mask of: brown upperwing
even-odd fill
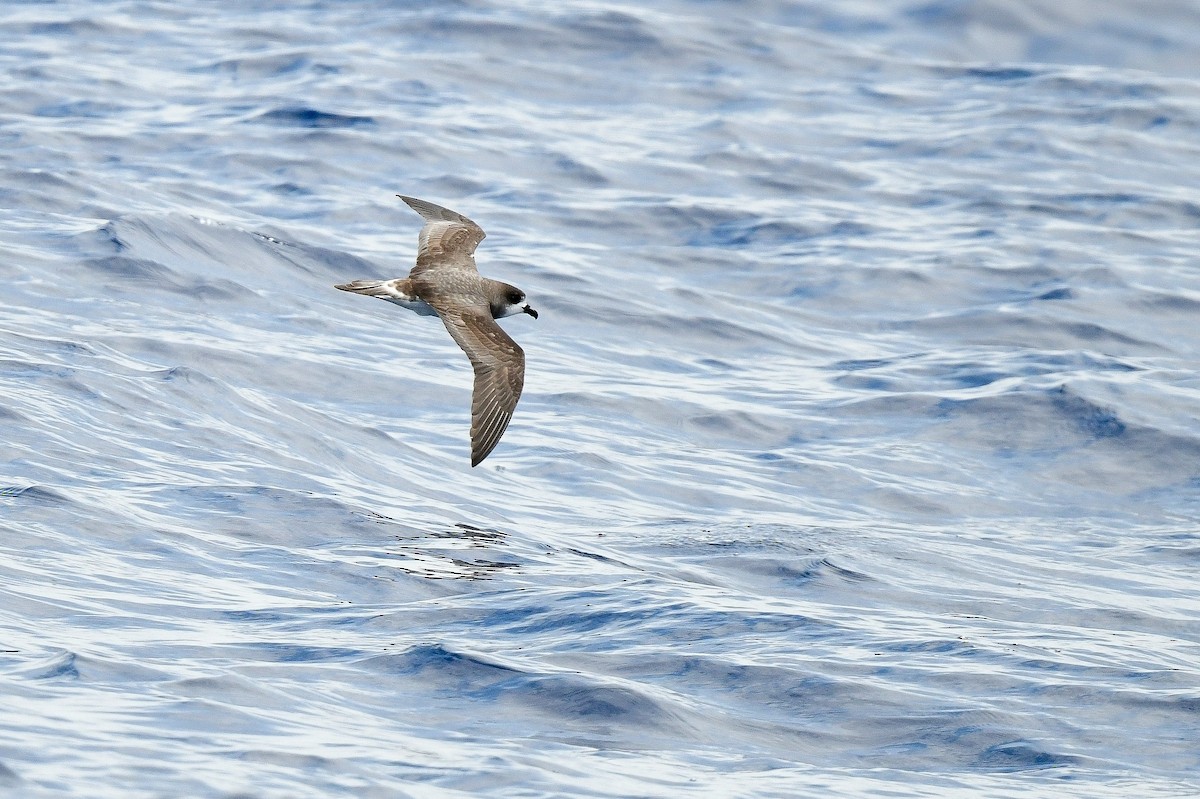
[[[409,273],[412,278],[432,269],[445,266],[475,269],[473,253],[486,234],[476,223],[458,213],[426,201],[401,195],[397,195],[426,221],[419,234],[418,251],[415,268]]]
[[[524,351],[494,320],[485,306],[463,310],[440,306],[436,299],[430,304],[435,308],[450,334],[470,359],[475,374],[472,403],[472,466],[477,465],[494,449],[508,426],[523,388],[525,361]]]

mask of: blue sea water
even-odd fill
[[[1200,791],[1200,2],[1017,0],[682,2],[132,2],[63,1],[0,5],[0,795],[19,797],[1192,797]],[[334,282],[407,273],[421,222],[393,194],[422,196],[471,216],[490,233],[477,255],[483,273],[521,286],[542,316],[504,320],[529,357],[525,393],[503,442],[478,469],[468,467],[470,367],[437,321],[333,289]]]

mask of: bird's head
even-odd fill
[[[491,304],[493,318],[501,318],[521,313],[526,313],[537,319],[539,313],[526,302],[526,294],[512,285],[501,284],[501,290]]]

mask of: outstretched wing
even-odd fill
[[[508,426],[523,388],[525,365],[524,351],[496,322],[485,307],[462,310],[439,306],[435,301],[434,306],[450,334],[470,359],[475,375],[472,402],[471,440],[472,444],[472,466],[478,465],[495,447]]]
[[[476,223],[458,213],[426,201],[402,195],[397,195],[426,221],[419,235],[419,243],[416,265],[410,273],[410,277],[416,277],[429,271],[444,268],[476,270],[473,253],[486,234]]]

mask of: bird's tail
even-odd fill
[[[389,298],[396,296],[395,289],[389,286],[396,281],[376,280],[355,280],[350,283],[335,285],[335,288],[345,291],[369,296]]]

